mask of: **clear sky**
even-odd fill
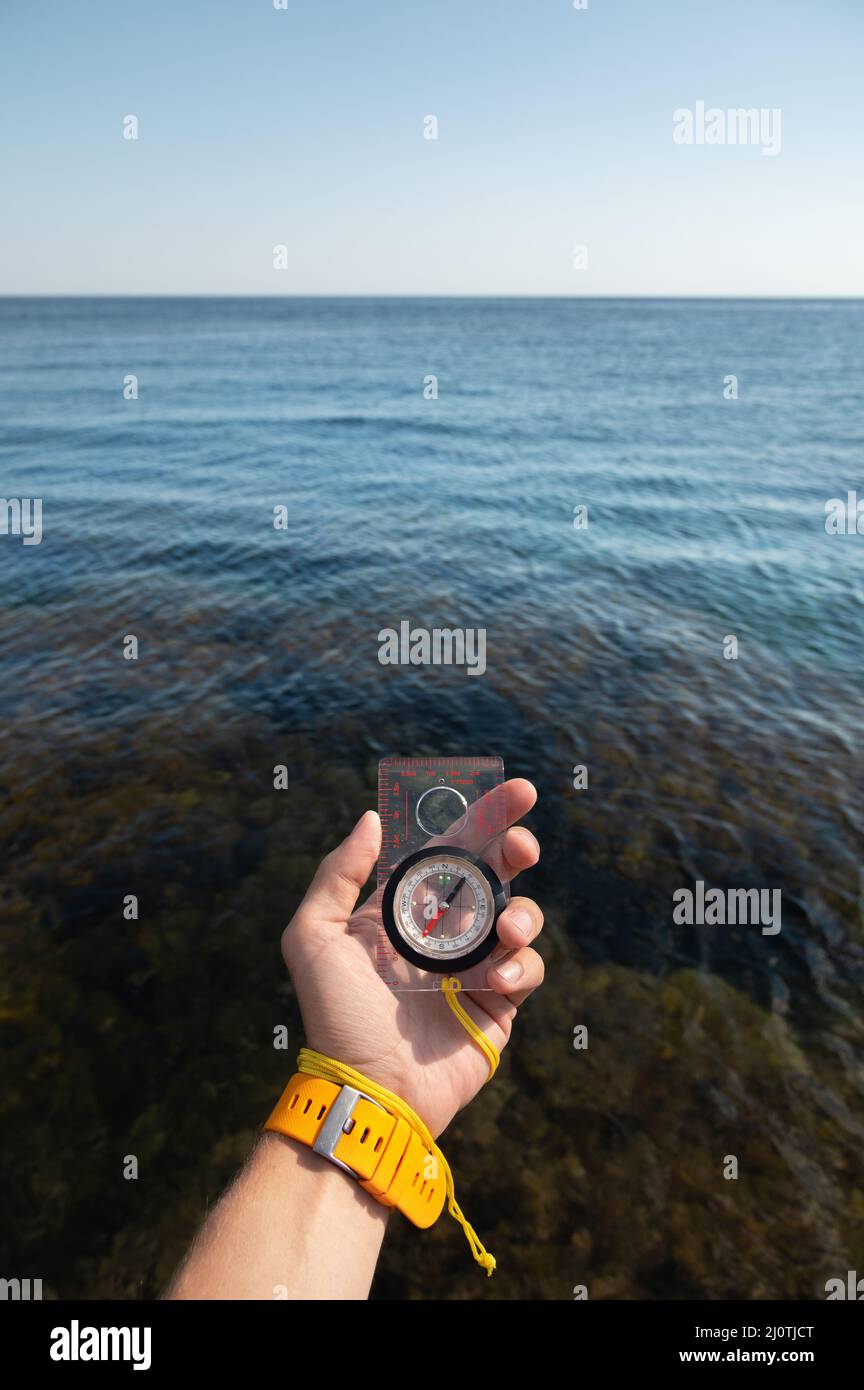
[[[864,295],[862,132],[864,101],[864,0],[590,0],[582,11],[567,0],[315,0],[201,0],[0,0],[0,293]],[[760,144],[675,144],[672,112],[705,108],[780,108],[780,153],[764,155]],[[139,119],[138,141],[122,138],[126,115]],[[287,269],[272,268],[276,245],[287,246]],[[438,140],[424,139],[424,117],[438,120]],[[574,246],[587,246],[587,268],[574,268]]]

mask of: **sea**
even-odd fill
[[[0,822],[4,1061],[1,1200],[8,1217],[3,1262],[64,1297],[155,1297],[204,1214],[239,1164],[292,1065],[272,1044],[277,1025],[303,1039],[278,940],[318,861],[376,797],[377,763],[384,755],[495,755],[539,792],[528,823],[541,844],[541,863],[515,884],[544,907],[545,984],[522,1009],[499,1076],[443,1137],[462,1207],[500,1263],[493,1281],[477,1273],[452,1222],[429,1233],[421,1262],[409,1227],[387,1236],[375,1298],[626,1298],[816,1298],[864,1257],[864,876],[862,872],[862,653],[864,649],[864,302],[801,300],[283,298],[9,298],[0,300],[0,495],[40,503],[40,535],[0,534]],[[780,890],[782,929],[673,921],[673,893],[694,886]],[[486,666],[381,664],[381,632],[410,628],[483,631]],[[138,1156],[140,1180],[123,1179],[127,1155]]]

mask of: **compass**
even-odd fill
[[[384,888],[381,911],[384,928],[391,943],[403,958],[424,969],[446,973],[457,967],[465,969],[483,960],[493,949],[498,939],[495,924],[507,901],[504,885],[486,862],[458,846],[443,844],[408,855],[393,871]]]

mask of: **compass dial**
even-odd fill
[[[446,972],[458,965],[463,968],[484,958],[494,947],[498,937],[493,927],[505,901],[504,888],[487,864],[462,849],[444,845],[409,856],[393,873],[386,886],[382,903],[382,916],[389,939],[403,957],[430,970]]]

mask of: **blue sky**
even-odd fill
[[[589,0],[585,11],[564,0],[291,0],[280,11],[269,0],[3,0],[0,17],[3,81],[0,85],[0,293],[864,295],[862,136],[864,3],[849,0]],[[677,145],[673,140],[673,111],[706,107],[781,109],[781,153],[766,156],[758,145]],[[123,140],[123,118],[138,116],[139,140]],[[275,245],[287,246],[287,270],[273,270]],[[438,140],[423,139],[427,115],[438,117]],[[587,268],[573,268],[576,246],[587,246]]]

